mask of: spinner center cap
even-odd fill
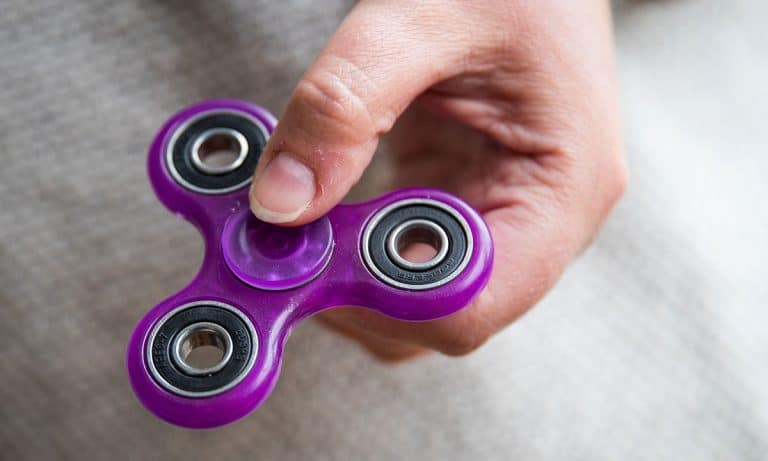
[[[230,217],[225,224],[221,237],[224,258],[231,271],[244,282],[256,288],[275,291],[290,289],[307,283],[319,275],[325,267],[330,259],[333,247],[333,235],[330,220],[325,216],[311,223],[297,227],[281,227],[260,221],[246,209]]]

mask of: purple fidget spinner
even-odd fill
[[[199,229],[205,241],[205,257],[199,272],[190,284],[149,311],[134,330],[127,352],[127,365],[131,384],[140,401],[161,419],[189,428],[207,428],[227,424],[248,414],[266,399],[277,381],[285,341],[296,324],[315,313],[337,306],[364,306],[399,320],[424,321],[447,316],[467,305],[487,283],[492,267],[492,240],[484,221],[471,207],[448,193],[426,188],[399,190],[366,203],[336,206],[325,216],[304,226],[291,228],[274,226],[257,220],[249,211],[247,189],[258,158],[276,122],[266,110],[238,100],[217,100],[195,104],[170,118],[155,137],[148,154],[148,173],[157,197],[171,211],[187,219]],[[425,261],[408,259],[404,249],[417,242],[432,246],[435,254]],[[203,364],[195,354],[197,350],[215,353]]]

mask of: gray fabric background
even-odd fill
[[[281,379],[272,397],[257,412],[236,424],[214,431],[189,431],[169,426],[148,414],[131,395],[124,368],[124,351],[132,328],[147,309],[189,281],[201,259],[201,241],[192,227],[167,213],[154,197],[145,178],[144,155],[151,136],[170,113],[194,101],[223,96],[249,99],[279,113],[295,80],[346,11],[350,1],[197,1],[157,2],[7,0],[0,3],[0,459],[495,459],[670,459],[765,459],[768,454],[768,291],[766,287],[768,162],[765,123],[768,119],[768,54],[765,45],[766,3],[758,0],[624,3],[617,13],[618,51],[631,180],[627,195],[593,246],[571,267],[558,286],[534,311],[469,358],[453,359],[435,356],[394,368],[374,362],[354,345],[307,321],[289,341]]]

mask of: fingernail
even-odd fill
[[[263,221],[274,223],[281,223],[293,221],[308,207],[315,195],[316,188],[314,174],[310,169],[289,153],[282,152],[270,161],[261,173],[255,178],[250,191],[250,201],[251,209],[255,216]]]

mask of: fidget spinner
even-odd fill
[[[492,241],[486,225],[476,211],[457,198],[442,191],[420,188],[400,190],[365,203],[337,206],[326,215],[301,227],[279,227],[257,220],[248,209],[248,185],[261,152],[277,121],[261,107],[235,100],[217,100],[196,104],[172,116],[157,134],[148,153],[148,173],[156,195],[169,210],[195,224],[205,240],[205,254],[201,268],[190,284],[149,311],[136,327],[128,346],[127,365],[132,388],[145,407],[166,421],[189,428],[207,428],[226,424],[247,415],[265,400],[277,381],[285,341],[298,322],[320,311],[339,306],[361,306],[400,320],[423,321],[444,317],[466,306],[488,282],[492,263]],[[406,254],[410,245],[427,245],[434,251],[426,258],[415,260]]]

